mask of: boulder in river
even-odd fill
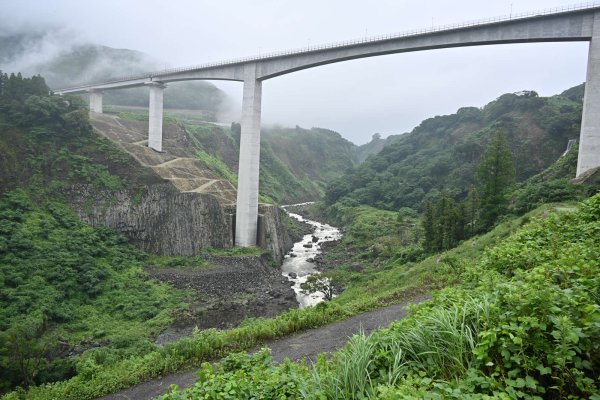
[[[312,236],[312,242],[315,243],[319,241],[319,238],[317,236],[313,235]]]
[[[297,278],[297,274],[295,272],[292,272],[288,273],[289,278],[294,279],[295,279]]]
[[[296,257],[298,256],[294,253],[290,253],[290,257],[293,257],[291,258]]]
[[[302,245],[304,246],[302,247],[307,248],[311,248],[313,247],[312,243],[307,243]]]

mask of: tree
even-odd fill
[[[445,251],[454,247],[462,240],[466,239],[465,232],[465,228],[467,224],[467,213],[465,204],[457,204],[448,194],[443,193],[435,202],[431,201],[426,204],[426,208],[422,220],[422,225],[424,232],[424,248],[429,252]]]
[[[508,205],[508,200],[505,196],[507,192],[515,182],[515,167],[508,144],[502,131],[497,131],[485,150],[480,163],[476,171],[476,178],[479,185],[478,190],[480,203],[479,224],[482,230],[487,230],[492,227],[497,220],[499,216],[505,213]]]
[[[301,284],[302,292],[305,294],[310,294],[318,292],[322,292],[324,295],[324,299],[328,301],[332,299],[334,294],[334,283],[332,278],[330,275],[326,275],[319,273],[311,275],[307,278],[307,281]]]

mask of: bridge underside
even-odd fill
[[[261,99],[263,80],[300,70],[342,61],[388,54],[457,47],[497,44],[563,41],[589,41],[590,45],[581,132],[577,176],[589,170],[600,166],[600,6],[578,10],[454,28],[417,34],[359,41],[338,46],[333,46],[230,63],[183,70],[170,71],[127,80],[117,81],[62,90],[56,93],[79,93],[90,92],[90,111],[102,113],[102,91],[127,87],[150,85],[150,97],[149,146],[158,151],[162,151],[162,95],[165,83],[187,80],[229,80],[244,82],[242,109],[240,156],[238,176],[236,231],[236,246],[250,246],[255,244],[258,212]]]

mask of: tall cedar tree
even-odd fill
[[[481,229],[486,230],[490,229],[501,215],[505,212],[508,205],[508,199],[504,196],[510,188],[515,182],[515,165],[503,131],[497,131],[485,150],[480,163],[476,171],[476,176],[479,186],[478,190],[479,194],[480,206],[479,220]]]
[[[422,223],[424,234],[424,246],[426,250],[431,253],[450,249],[458,245],[460,241],[466,239],[466,227],[468,223],[468,210],[465,204],[457,204],[448,194],[444,193],[435,201],[431,201],[426,204],[425,212],[423,216]]]

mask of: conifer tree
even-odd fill
[[[476,177],[479,184],[479,196],[480,202],[479,223],[481,230],[487,230],[491,228],[497,220],[499,216],[506,212],[508,201],[505,196],[510,187],[515,183],[515,165],[503,131],[497,131],[487,147],[476,171]]]

